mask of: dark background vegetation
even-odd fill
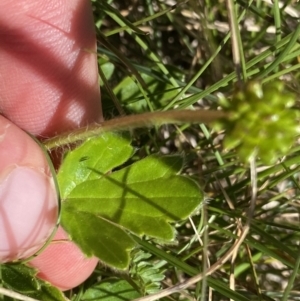
[[[98,30],[98,43],[99,65],[107,80],[102,86],[102,98],[105,116],[108,120],[119,115],[178,109],[217,109],[219,91],[230,98],[237,78],[233,61],[231,38],[225,39],[229,32],[228,18],[229,14],[225,1],[219,0],[161,1],[139,0],[93,1],[95,23]],[[239,222],[244,223],[251,194],[249,166],[241,161],[234,150],[227,151],[222,144],[225,133],[203,125],[165,125],[158,127],[130,131],[137,150],[135,160],[152,153],[181,154],[185,160],[184,173],[194,178],[201,186],[205,194],[205,202],[200,211],[189,219],[177,225],[177,241],[170,245],[164,245],[159,242],[147,241],[138,252],[148,255],[142,260],[153,274],[147,280],[134,262],[128,276],[144,292],[151,293],[185,280],[218,260],[230,248],[239,232]],[[258,193],[255,212],[250,232],[233,260],[228,262],[205,281],[192,286],[180,294],[175,294],[163,300],[255,300],[300,300],[298,268],[300,252],[299,245],[299,146],[295,143],[287,157],[281,158],[272,166],[264,166],[257,157]],[[291,36],[297,27],[300,15],[300,4],[295,1],[284,1],[279,5],[278,1],[238,1],[236,3],[237,16],[244,14],[239,23],[239,28],[248,78],[253,79],[259,78],[261,73],[284,49],[280,41]],[[297,41],[275,70],[259,79],[266,83],[276,78],[285,82],[288,88],[299,96],[299,44]],[[99,268],[95,274],[102,279],[125,276],[108,269]],[[187,85],[187,91],[173,103],[174,97]],[[191,83],[192,77],[203,68],[203,72]],[[166,68],[167,74],[162,70],[160,64]],[[123,22],[127,24],[127,28],[121,28]],[[215,53],[217,55],[207,64]]]

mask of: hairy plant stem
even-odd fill
[[[46,148],[50,150],[70,144],[77,143],[88,138],[94,137],[106,132],[115,131],[125,131],[137,128],[148,127],[170,123],[180,124],[185,123],[210,123],[225,117],[227,116],[223,111],[204,110],[199,110],[195,111],[187,110],[158,112],[153,112],[126,116],[105,121],[101,123],[89,125],[46,140],[43,143]]]

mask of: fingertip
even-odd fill
[[[14,260],[27,258],[39,250],[46,241],[54,229],[58,216],[58,197],[52,175],[44,152],[34,140],[24,132],[5,118],[0,116],[0,200],[0,262],[5,262]]]
[[[0,197],[1,203],[0,226],[0,261],[4,262],[19,259],[24,259],[31,256],[41,248],[53,231],[57,220],[58,212],[58,207],[54,184],[52,178],[37,170],[24,166],[15,166],[0,184]]]
[[[66,232],[60,227],[59,227],[54,238],[43,252],[31,261],[28,263],[32,266],[38,269],[38,277],[50,283],[63,291],[71,289],[79,285],[87,279],[91,275],[98,263],[97,257],[87,258],[75,243],[69,240]]]

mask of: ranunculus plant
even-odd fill
[[[166,242],[171,242],[175,239],[176,233],[173,223],[186,218],[202,205],[203,195],[198,184],[190,178],[179,174],[182,168],[184,160],[182,156],[177,155],[169,156],[152,155],[131,164],[125,164],[134,155],[134,149],[130,144],[130,140],[123,135],[107,133],[98,137],[88,139],[82,144],[67,154],[59,170],[57,177],[61,198],[61,223],[68,235],[80,248],[87,257],[97,257],[103,265],[120,270],[126,271],[129,267],[131,251],[138,246],[133,236],[147,237]],[[36,272],[22,263],[4,265],[2,271],[2,280],[7,287],[36,298],[44,299],[46,294],[51,294],[51,300],[63,299],[63,295],[54,287],[36,277]],[[30,265],[39,266],[35,258]]]
[[[153,154],[141,159],[134,158],[135,150],[127,135],[105,131],[116,128],[121,124],[125,128],[130,125],[141,126],[146,122],[151,123],[161,122],[162,119],[186,122],[188,117],[193,121],[199,120],[212,121],[220,118],[229,135],[226,141],[232,136],[238,143],[238,152],[249,156],[253,153],[274,160],[276,155],[283,155],[288,151],[288,147],[282,148],[278,147],[282,133],[274,128],[281,129],[280,125],[287,123],[291,129],[287,143],[291,145],[298,128],[295,112],[287,109],[293,104],[293,94],[286,94],[281,84],[266,86],[262,89],[258,83],[252,84],[234,94],[232,101],[223,100],[224,112],[206,111],[204,116],[202,111],[194,112],[187,111],[145,114],[109,121],[91,128],[84,129],[44,142],[47,147],[54,147],[56,143],[63,145],[80,141],[80,145],[67,152],[58,171],[57,178],[61,201],[60,223],[64,230],[59,228],[57,246],[61,243],[76,243],[87,258],[82,258],[84,264],[88,264],[92,271],[99,260],[101,265],[122,271],[128,271],[134,250],[138,248],[138,240],[144,237],[165,243],[174,241],[176,237],[175,223],[193,214],[203,204],[203,194],[198,184],[192,178],[180,174],[185,160],[182,155],[171,155],[165,156]],[[53,280],[47,277],[47,272],[37,273],[32,267],[39,267],[38,257],[28,264],[20,262],[2,265],[2,281],[4,286],[26,295],[44,300],[64,300],[64,296],[58,288],[65,290],[72,288],[80,283],[82,274],[67,287],[62,287]],[[50,232],[47,232],[37,237],[38,243],[29,246],[27,240],[20,252],[17,245],[11,254],[5,250],[5,236],[1,242],[1,261],[19,260],[34,254],[45,241]],[[45,208],[52,213],[50,229],[52,230],[57,221],[58,204],[52,188],[52,194],[46,200]],[[256,120],[262,116],[268,126],[262,129],[257,136],[257,125],[252,119]],[[241,119],[235,116],[243,116],[242,120],[248,127],[248,137],[244,139],[244,132],[240,130]],[[261,135],[274,142],[275,149],[265,147],[267,142],[261,139]],[[272,112],[265,106],[265,102],[271,100],[277,105]],[[11,224],[17,230],[19,220],[15,218]],[[118,282],[114,289],[121,285],[122,289],[128,289],[126,284]],[[46,180],[54,183],[49,169]],[[251,137],[257,137],[253,145],[247,143]],[[9,214],[0,216],[3,224]],[[279,99],[288,99],[288,103],[282,103]],[[17,213],[27,207],[21,202],[22,206]],[[64,275],[73,275],[70,269]],[[46,160],[46,157],[40,155],[39,160]],[[247,97],[249,103],[242,104]],[[241,155],[242,160],[249,158]],[[28,135],[29,142],[34,143]],[[257,109],[265,107],[265,111]],[[74,255],[70,254],[70,262]],[[23,181],[26,183],[26,173]],[[63,264],[57,261],[58,266]],[[50,264],[53,265],[53,257]]]

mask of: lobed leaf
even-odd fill
[[[177,175],[183,166],[183,159],[179,156],[169,156],[161,157],[155,154],[111,174],[106,174],[109,169],[116,167],[116,163],[123,163],[132,153],[133,149],[129,146],[127,141],[110,134],[105,137],[106,148],[113,149],[114,162],[110,151],[102,150],[101,154],[108,154],[108,161],[102,156],[103,166],[97,158],[97,151],[100,146],[104,147],[103,143],[104,139],[96,139],[94,149],[92,140],[87,141],[79,148],[69,154],[61,172],[70,172],[69,181],[63,181],[63,174],[61,174],[62,180],[58,183],[62,185],[64,200],[62,204],[62,214],[61,218],[62,224],[72,238],[88,256],[95,255],[106,264],[119,269],[126,269],[129,264],[129,253],[136,245],[130,237],[130,232],[140,236],[145,235],[167,241],[175,240],[175,229],[170,223],[186,218],[200,205],[203,197],[197,184],[186,176]],[[72,165],[75,170],[74,180],[72,181]],[[86,160],[81,161],[84,156],[88,156]],[[120,140],[121,146],[117,145]]]

